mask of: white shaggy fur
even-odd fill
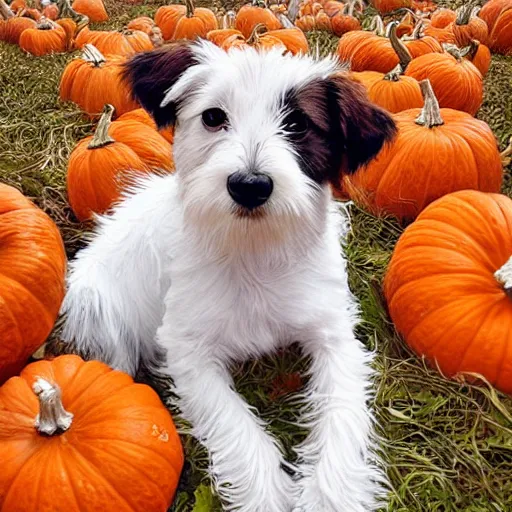
[[[172,377],[182,415],[193,424],[193,434],[208,448],[211,459],[211,472],[226,509],[253,512],[369,512],[377,509],[383,482],[371,449],[372,416],[367,404],[370,379],[369,356],[352,332],[358,320],[357,308],[349,289],[339,241],[346,224],[343,213],[331,202],[329,186],[316,184],[301,171],[296,155],[279,128],[281,116],[275,106],[287,89],[337,72],[336,61],[283,56],[278,52],[232,51],[229,55],[209,44],[197,44],[194,50],[199,63],[186,71],[168,93],[165,102],[181,99],[176,130],[174,153],[177,171],[174,175],[149,178],[108,216],[100,218],[94,240],[72,263],[63,313],[67,315],[63,337],[85,352],[133,375],[140,364],[153,365],[162,346],[167,352],[166,369]],[[297,450],[299,456],[294,477],[289,476],[279,445],[253,410],[235,391],[228,367],[234,362],[260,356],[298,341],[313,360],[303,422],[312,428],[309,437]],[[225,185],[228,175],[251,163],[272,177],[275,188],[260,217],[238,217]],[[201,111],[218,106],[229,112],[231,130],[210,133],[201,125]]]

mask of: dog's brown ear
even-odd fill
[[[342,145],[342,173],[354,173],[361,166],[367,163],[377,155],[384,144],[392,139],[396,133],[396,126],[390,115],[380,108],[370,102],[362,85],[347,77],[340,74],[330,77],[327,81],[328,93],[328,105],[331,121],[334,132],[338,132],[335,136]]]
[[[134,97],[152,116],[160,128],[175,123],[177,106],[174,101],[162,107],[162,102],[167,92],[190,66],[197,64],[191,42],[184,42],[164,46],[156,50],[138,54],[129,60],[124,66],[123,79],[129,83]]]

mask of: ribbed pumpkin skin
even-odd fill
[[[410,9],[412,8],[412,0],[372,0],[371,3],[380,13],[385,14],[389,13],[396,10],[405,8]]]
[[[0,510],[13,512],[165,512],[171,503],[183,464],[183,452],[173,421],[156,394],[149,386],[134,383],[131,377],[96,361],[85,362],[76,356],[66,355],[50,361],[40,361],[27,366],[19,377],[12,378],[0,390],[0,459],[3,463],[0,475]],[[30,386],[40,377],[57,384],[61,388],[64,408],[74,415],[72,425],[66,432],[53,436],[41,436],[33,426],[39,410],[38,400]]]
[[[429,79],[440,106],[466,112],[475,115],[483,101],[483,84],[482,75],[474,65],[466,59],[462,59],[459,63],[452,55],[446,54],[431,53],[412,60],[406,70],[405,75],[415,78],[418,82],[425,79]]]
[[[489,38],[489,45],[493,51],[505,55],[512,55],[512,1],[509,8],[500,14],[496,22]]]
[[[93,137],[88,137],[79,142],[71,154],[68,165],[67,176],[67,187],[69,202],[77,218],[82,222],[91,219],[94,213],[106,213],[120,198],[121,194],[126,188],[134,183],[134,179],[149,172],[149,168],[131,148],[124,144],[117,142],[95,149],[88,149]]]
[[[268,9],[255,6],[251,4],[243,5],[238,12],[235,19],[235,28],[241,32],[245,38],[249,38],[256,25],[262,24],[269,30],[276,30],[282,28],[282,25],[275,15]]]
[[[490,33],[492,31],[501,13],[504,9],[512,8],[512,0],[490,0],[484,4],[478,14],[478,17],[482,18],[487,24]]]
[[[417,39],[413,39],[408,41],[404,41],[412,57],[416,58],[420,56],[432,53],[443,53],[443,48],[439,42],[435,38],[427,36]]]
[[[156,24],[151,18],[147,17],[139,17],[130,21],[127,26],[127,29],[132,30],[137,30],[142,31],[149,35]]]
[[[21,49],[35,56],[41,56],[54,53],[64,53],[67,49],[67,38],[66,31],[59,25],[55,24],[55,28],[48,30],[43,30],[36,28],[28,28],[21,33],[19,40],[19,45]]]
[[[158,131],[165,140],[171,144],[173,144],[174,138],[174,131],[172,127],[160,129],[159,131],[156,124],[152,117],[144,109],[140,108],[141,109],[136,109],[119,116],[118,121],[123,121],[128,120],[137,121],[147,125]]]
[[[420,87],[417,81],[411,77],[401,76],[398,81],[386,80],[384,74],[371,71],[366,72],[354,73],[350,75],[365,86],[369,99],[374,103],[382,107],[392,113],[396,113],[405,110],[413,108],[420,108],[423,104],[423,99]]]
[[[443,195],[459,190],[468,189],[475,189],[487,192],[499,192],[501,186],[503,173],[499,150],[493,132],[485,122],[475,119],[466,113],[450,109],[440,109],[444,125],[428,128],[415,123],[422,109],[412,109],[398,113],[394,117],[398,130],[398,135],[392,144],[385,146],[376,159],[352,176],[344,178],[344,185],[351,198],[360,203],[377,215],[387,213],[404,220],[412,220],[429,204]]]
[[[484,44],[487,44],[489,34],[488,27],[485,21],[478,17],[474,17],[465,25],[459,25],[455,22],[452,26],[452,29],[455,39],[456,44],[461,48],[470,44],[472,40],[476,40]]]
[[[9,186],[0,183],[0,383],[19,372],[29,357],[46,339],[52,329],[64,296],[64,282],[66,267],[66,257],[62,240],[59,231],[51,219],[18,191]],[[3,466],[0,475],[4,470],[4,459],[0,457]]]
[[[480,72],[484,76],[486,75],[490,67],[491,61],[491,53],[488,47],[483,44],[479,44],[476,52],[472,58],[468,58],[473,64]]]
[[[435,39],[442,44],[448,43],[449,44],[454,44],[456,43],[455,39],[455,35],[453,34],[452,25],[448,25],[447,27],[443,28],[437,28],[431,25],[430,25],[425,28],[424,32],[425,36],[431,37]]]
[[[125,31],[124,33],[115,31],[91,31],[86,26],[78,35],[75,42],[76,48],[82,48],[86,44],[93,44],[99,51],[105,55],[111,55],[130,56],[136,53],[150,50],[154,47],[149,37],[145,32],[138,30]]]
[[[155,14],[155,22],[162,32],[163,39],[167,41],[185,39],[193,40],[199,37],[205,38],[207,33],[218,28],[218,23],[216,18],[211,10],[204,8],[195,8],[193,17],[187,17],[187,8],[182,5],[170,5],[160,7]]]
[[[434,366],[438,365],[443,374],[451,378],[459,372],[477,372],[502,391],[512,394],[512,302],[494,277],[494,273],[512,256],[512,200],[505,196],[474,191],[461,191],[441,198],[424,210],[415,222],[407,228],[396,245],[384,282],[384,290],[391,318],[408,344],[418,355],[423,356]]]
[[[23,32],[28,29],[36,29],[36,22],[30,18],[20,17],[14,17],[10,18],[3,23],[2,28],[0,40],[4,41],[11,44],[19,44],[20,37]]]
[[[124,56],[106,56],[107,61],[97,66],[90,62],[80,59],[73,60],[66,67],[63,73],[60,84],[60,100],[65,101],[71,101],[75,103],[91,117],[97,117],[101,112],[105,104],[111,104],[115,107],[117,116],[140,107],[132,98],[130,89],[121,78],[121,66],[126,61]]]
[[[72,45],[72,41],[75,35],[77,29],[77,25],[75,21],[70,18],[63,18],[56,21],[56,23],[62,27],[65,31],[68,45],[68,50]]]
[[[431,18],[431,26],[437,28],[445,28],[452,23],[454,23],[458,15],[453,10],[445,8],[441,8],[434,12]]]
[[[87,16],[91,22],[101,22],[108,21],[109,18],[102,0],[74,0],[72,7],[77,13],[83,14]]]

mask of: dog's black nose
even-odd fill
[[[240,205],[248,209],[253,209],[265,203],[273,192],[273,181],[268,175],[260,173],[237,172],[232,174],[228,177],[227,184],[228,191],[232,198]]]

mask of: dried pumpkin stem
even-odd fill
[[[398,37],[397,34],[397,29],[398,23],[394,21],[391,25],[389,33],[389,38],[393,49],[397,55],[399,59],[399,64],[402,69],[402,73],[404,72],[411,61],[412,57],[408,49]]]
[[[381,17],[377,15],[372,19],[370,27],[370,31],[372,31],[377,35],[381,36],[385,36],[386,32],[385,26],[383,21]]]
[[[113,106],[109,104],[106,104],[103,110],[103,112],[92,140],[88,146],[88,149],[94,149],[103,147],[116,141],[113,138],[109,136],[108,132],[112,119],[113,114],[115,110]]]
[[[290,20],[287,16],[281,13],[277,13],[276,15],[277,19],[281,22],[282,26],[287,29],[297,29],[297,28]]]
[[[467,25],[472,17],[472,13],[474,9],[474,5],[470,3],[465,5],[464,5],[458,10],[456,19],[455,23],[458,25]]]
[[[416,24],[411,35],[411,39],[414,40],[421,39],[422,37],[422,31],[424,26],[424,22],[421,18]]]
[[[230,29],[234,28],[236,13],[232,10],[226,12],[226,14],[222,17],[221,24],[221,28],[224,29]]]
[[[52,30],[56,28],[56,24],[47,18],[43,16],[38,20],[37,25],[37,29],[40,30]]]
[[[512,299],[512,255],[505,264],[493,274],[498,283],[503,286],[503,288],[507,295]]]
[[[445,124],[441,116],[439,104],[429,80],[427,79],[420,82],[420,87],[424,97],[424,105],[420,114],[416,120],[416,124],[431,128]]]
[[[505,150],[500,153],[502,163],[503,167],[507,167],[512,161],[512,135],[509,139],[508,145],[505,149]]]
[[[262,23],[258,23],[254,28],[250,36],[247,41],[248,44],[252,45],[257,44],[258,40],[259,42],[259,37],[268,31],[267,27]]]
[[[0,0],[0,18],[2,18],[6,20],[10,18],[14,17],[14,14],[4,0]]]
[[[469,46],[463,49],[458,48],[455,44],[445,43],[442,45],[444,50],[451,55],[459,62],[466,56],[470,53],[471,49],[471,47]]]
[[[186,17],[189,18],[194,16],[195,7],[193,1],[194,0],[185,0],[186,10]]]
[[[287,11],[287,16],[289,20],[294,24],[296,20],[300,9],[300,0],[290,0],[288,4]]]
[[[83,50],[82,57],[81,55],[82,60],[93,63],[95,67],[99,67],[102,64],[106,62],[106,58],[103,55],[94,45],[88,43],[84,45]]]
[[[473,40],[472,40],[469,45],[469,50],[467,55],[471,61],[472,60],[473,60],[478,50],[480,45],[479,41]]]
[[[32,387],[39,400],[39,413],[35,420],[35,427],[40,434],[51,435],[64,432],[68,430],[72,424],[73,414],[65,410],[62,403],[61,393],[60,389],[56,384],[52,384],[43,378],[38,378]]]

